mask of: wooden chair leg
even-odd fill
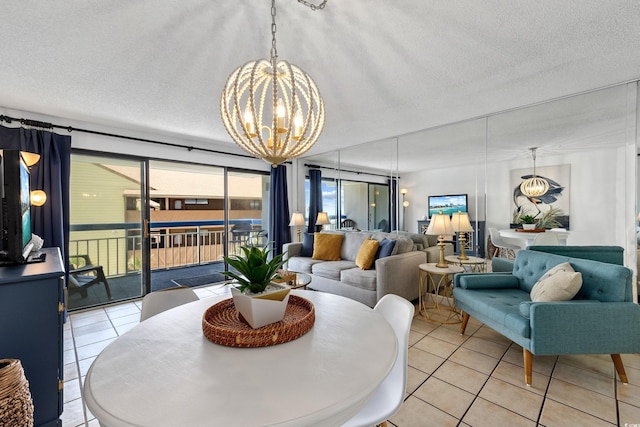
[[[524,369],[525,371],[525,382],[528,387],[532,384],[532,362],[533,356],[531,352],[525,348],[523,348]]]
[[[469,314],[465,312],[463,312],[462,315],[463,316],[462,321],[460,332],[461,335],[464,335],[465,330],[467,326],[469,319]]]
[[[616,370],[620,379],[624,384],[628,384],[628,380],[624,367],[620,354],[611,354],[611,357],[613,361]]]

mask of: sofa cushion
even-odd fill
[[[530,321],[521,315],[520,304],[524,301],[529,301],[529,294],[519,289],[490,289],[486,290],[466,289],[456,288],[454,292],[456,296],[456,301],[463,301],[465,305],[469,305],[469,310],[473,312],[479,312],[506,329],[510,330],[523,337],[530,338]]]
[[[292,257],[288,259],[287,264],[287,269],[292,271],[304,273],[312,273],[312,265],[325,262],[321,260],[314,260],[309,257],[303,257],[295,256],[297,257]]]
[[[396,242],[395,240],[391,240],[384,237],[379,243],[378,249],[376,253],[375,259],[383,258],[391,255],[395,246]]]
[[[366,270],[371,268],[375,259],[379,244],[378,240],[366,239],[362,243],[357,255],[355,263],[359,267],[363,270]]]
[[[314,248],[312,258],[316,260],[335,261],[340,260],[341,249],[344,236],[342,234],[324,233],[315,233],[314,238]]]
[[[396,240],[397,240],[394,250],[394,255],[399,254],[410,252],[414,250],[414,245],[413,241],[409,238],[408,237],[398,236]]]
[[[304,233],[303,238],[301,251],[300,256],[307,257],[312,257],[313,255],[314,241],[314,233]]]
[[[376,289],[376,283],[377,277],[376,270],[363,270],[359,268],[354,268],[350,269],[346,269],[341,271],[341,282],[346,285],[349,285],[366,290],[375,291]]]
[[[401,235],[410,238],[414,243],[414,250],[422,250],[430,246],[426,235],[416,233],[412,233],[401,231],[397,231]]]
[[[565,301],[571,300],[578,292],[582,285],[582,277],[581,273],[575,272],[570,263],[566,262],[557,265],[546,272],[536,283],[531,290],[530,295],[533,302]]]
[[[312,265],[312,274],[329,279],[340,281],[342,270],[355,269],[360,270],[353,261],[342,260],[340,261],[328,261],[322,262]]]
[[[357,256],[360,249],[364,241],[370,238],[370,234],[365,232],[347,232],[343,233],[344,237],[342,244],[340,255],[341,259],[345,260],[356,261]]]

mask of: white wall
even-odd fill
[[[405,199],[411,203],[406,210],[406,227],[408,231],[418,231],[417,221],[422,219],[428,212],[428,196],[451,194],[468,194],[469,216],[472,221],[476,220],[481,221],[485,219],[484,194],[484,166],[459,167],[444,169],[427,170],[418,172],[402,174],[399,187],[408,189]]]

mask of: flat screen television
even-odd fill
[[[1,182],[0,191],[2,198],[2,206],[0,217],[2,228],[0,255],[0,263],[25,263],[33,247],[32,239],[30,193],[30,171],[19,150],[5,150],[0,151],[0,178]]]
[[[430,218],[435,214],[441,213],[451,215],[456,212],[468,212],[467,194],[456,194],[452,195],[444,195],[428,196],[428,213]]]

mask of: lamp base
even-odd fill
[[[446,263],[445,259],[444,250],[445,243],[444,242],[444,238],[441,234],[438,239],[438,245],[440,248],[440,256],[439,261],[436,265],[436,267],[441,268],[447,268],[450,266]]]
[[[466,240],[464,233],[460,233],[459,240],[460,249],[460,253],[458,257],[457,258],[461,260],[467,260],[469,259],[467,255],[466,254],[465,248]]]

